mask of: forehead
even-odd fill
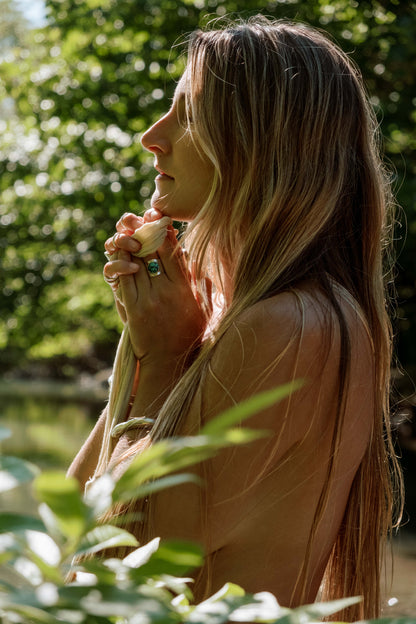
[[[177,101],[184,98],[186,92],[190,91],[189,90],[188,78],[186,74],[186,69],[185,71],[182,75],[175,89],[174,96],[174,101]]]

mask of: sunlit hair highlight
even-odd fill
[[[391,357],[391,334],[386,308],[382,255],[387,258],[392,225],[389,215],[392,204],[388,178],[379,157],[377,124],[367,98],[360,74],[349,57],[320,32],[302,24],[270,20],[260,16],[213,31],[198,31],[190,37],[185,83],[187,128],[203,154],[214,166],[215,174],[211,195],[184,235],[192,264],[199,279],[210,273],[220,292],[227,280],[234,286],[224,314],[211,341],[204,343],[199,355],[168,398],[149,437],[137,447],[180,432],[182,419],[209,367],[216,345],[242,312],[260,300],[297,288],[303,281],[313,282],[327,299],[338,320],[341,339],[338,410],[331,451],[335,458],[341,435],[351,359],[348,327],[337,298],[335,284],[345,289],[365,316],[376,356],[375,368],[373,432],[368,449],[355,477],[343,523],[328,564],[323,587],[323,598],[331,599],[349,595],[364,595],[364,603],[341,614],[346,619],[370,618],[379,615],[380,593],[380,549],[391,527],[394,474],[401,485],[391,439],[389,415],[389,372]],[[313,538],[331,481],[330,468],[311,532]],[[305,562],[304,583],[309,561]]]

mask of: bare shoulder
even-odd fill
[[[252,375],[257,368],[264,376],[266,369],[276,381],[276,375],[281,382],[288,381],[296,371],[297,375],[312,371],[322,367],[324,359],[331,358],[336,359],[339,355],[339,333],[334,312],[328,303],[319,295],[307,290],[299,290],[282,293],[259,302],[242,312],[218,343],[213,360],[213,366],[224,373],[231,368],[232,374],[243,373],[245,367]]]
[[[215,405],[225,408],[257,393],[297,379],[305,381],[303,387],[291,401],[299,410],[296,414],[299,436],[305,432],[309,423],[311,405],[323,404],[328,408],[322,411],[322,419],[329,418],[336,400],[339,377],[341,350],[341,335],[339,318],[334,308],[321,292],[311,286],[280,294],[259,302],[241,313],[219,341],[212,359],[207,389],[210,396],[219,393]],[[371,341],[362,316],[350,301],[341,295],[337,300],[345,318],[351,351],[350,356],[352,374],[351,393],[357,392],[360,384],[371,384],[372,358]]]
[[[244,311],[240,314],[231,328],[226,332],[218,346],[216,359],[224,362],[224,355],[231,352],[244,350],[246,356],[254,356],[257,351],[264,362],[280,353],[297,351],[296,346],[301,342],[302,348],[297,355],[300,360],[310,360],[327,351],[326,357],[339,357],[340,339],[340,321],[335,309],[322,293],[310,286],[290,291],[284,292],[259,302]],[[366,348],[370,347],[371,341],[363,315],[351,296],[343,296],[342,291],[337,291],[336,296],[338,304],[343,314],[353,347],[355,342],[362,344]],[[328,348],[324,350],[325,342]]]

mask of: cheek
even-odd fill
[[[193,178],[200,188],[201,194],[205,195],[209,194],[213,184],[214,176],[214,168],[211,164],[201,160],[199,155],[196,155],[193,164]]]
[[[186,191],[189,195],[189,200],[197,201],[198,209],[200,209],[207,199],[211,191],[213,180],[213,175],[203,167],[198,169],[195,169],[189,182],[188,188]]]

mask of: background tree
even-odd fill
[[[186,34],[213,18],[240,12],[239,2],[225,0],[48,0],[49,25],[32,33],[31,42],[14,48],[0,65],[0,98],[13,97],[15,112],[11,119],[0,121],[0,198],[2,297],[0,305],[0,366],[4,371],[12,367],[40,374],[42,370],[61,376],[75,375],[80,369],[96,371],[111,362],[119,328],[108,287],[102,282],[103,245],[119,216],[126,210],[140,212],[147,207],[153,187],[152,156],[144,154],[139,141],[141,133],[167,108],[176,82],[183,68]],[[361,67],[385,136],[385,153],[394,171],[398,202],[404,207],[408,224],[408,241],[404,247],[404,227],[397,229],[399,260],[399,356],[408,371],[416,380],[416,265],[415,164],[413,155],[415,145],[416,3],[343,0],[279,1],[248,0],[244,4],[244,17],[256,13],[304,21],[327,30]]]
[[[0,0],[0,12],[1,16],[0,27],[0,55],[3,56],[5,51],[14,46],[24,45],[29,25],[22,11],[16,3],[12,0]]]

